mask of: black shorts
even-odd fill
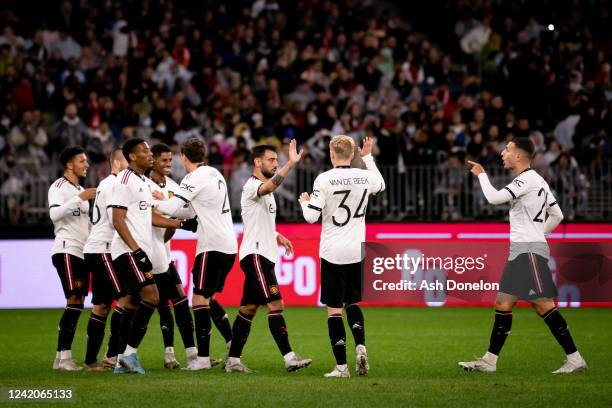
[[[512,260],[507,262],[502,276],[500,281],[499,292],[507,293],[515,296],[520,300],[532,300],[540,298],[553,298],[557,297],[557,289],[554,283],[551,271],[548,266],[548,260],[542,256],[532,253],[522,253]]]
[[[65,297],[67,298],[72,295],[85,296],[88,294],[89,286],[89,270],[88,270],[84,260],[76,256],[65,253],[57,253],[52,256],[52,262],[57,271],[61,282]]]
[[[155,283],[152,271],[144,272],[140,271],[132,253],[128,252],[121,255],[114,260],[113,261],[113,265],[119,276],[121,287],[124,288],[125,294],[134,295],[139,294],[141,288]]]
[[[119,277],[114,268],[111,257],[109,253],[87,253],[85,256],[85,262],[89,271],[91,271],[92,287],[92,303],[95,305],[105,304],[110,306],[114,300],[122,296],[122,290]]]
[[[192,271],[194,287],[193,293],[208,298],[212,297],[216,293],[221,293],[224,287],[225,281],[234,264],[236,254],[228,254],[216,251],[210,251],[198,254],[196,258]]]
[[[159,291],[160,305],[167,305],[169,300],[174,302],[181,297],[181,295],[178,290],[177,285],[182,285],[182,282],[173,262],[171,262],[167,271],[159,274],[154,274],[154,279]]]
[[[337,308],[341,308],[345,305],[361,302],[362,298],[362,262],[341,265],[331,263],[321,258],[321,302],[329,307]]]
[[[240,265],[245,275],[241,305],[255,304],[256,305],[265,305],[270,302],[282,299],[274,270],[275,264],[263,256],[255,254],[251,254],[246,256],[240,261]]]

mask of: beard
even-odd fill
[[[268,170],[266,170],[262,169],[262,174],[268,179],[272,178],[274,176],[275,172]]]

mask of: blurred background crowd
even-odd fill
[[[278,145],[282,163],[289,139],[296,139],[306,152],[299,171],[278,195],[293,203],[297,190],[309,190],[314,175],[328,164],[328,141],[333,134],[349,134],[359,143],[366,135],[376,138],[376,159],[389,181],[387,193],[376,201],[381,215],[394,219],[465,219],[482,214],[474,209],[482,204],[464,164],[467,159],[479,161],[487,168],[499,168],[499,153],[514,136],[530,136],[537,147],[533,165],[551,184],[569,218],[598,219],[610,213],[594,209],[610,202],[612,145],[612,80],[610,70],[612,11],[608,0],[568,1],[495,0],[406,2],[342,0],[279,1],[275,0],[156,0],[126,1],[62,0],[41,3],[8,1],[0,16],[0,172],[1,222],[19,223],[47,213],[33,198],[61,173],[56,159],[62,147],[74,144],[85,146],[92,164],[86,184],[93,185],[108,174],[107,154],[132,136],[172,145],[176,157],[172,176],[179,181],[185,173],[178,159],[178,144],[190,137],[203,138],[209,149],[208,163],[223,170],[230,183],[234,208],[244,180],[250,176],[249,149],[259,143]],[[285,219],[295,218],[294,205],[289,204]]]

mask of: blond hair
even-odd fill
[[[330,142],[330,148],[335,154],[338,159],[343,160],[350,160],[353,158],[355,146],[354,140],[350,136],[344,135],[337,135],[332,138]]]

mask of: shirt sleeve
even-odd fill
[[[516,197],[513,192],[506,187],[502,190],[498,190],[493,187],[490,182],[487,174],[483,172],[478,175],[478,179],[485,197],[489,203],[494,205],[501,204],[511,201],[512,199]]]
[[[251,179],[244,185],[243,190],[243,194],[246,198],[251,200],[256,201],[260,198],[258,194],[258,193],[260,186],[264,183],[259,180],[253,179]]]
[[[547,215],[545,223],[544,230],[545,234],[549,234],[560,224],[564,217],[562,211],[550,189],[549,188],[547,198],[547,204],[546,213]]]
[[[312,223],[316,222],[319,218],[325,205],[325,192],[323,188],[323,184],[319,176],[315,180],[312,193],[309,201],[302,202],[301,206],[304,218],[308,223]]]
[[[206,184],[206,180],[197,180],[189,175],[188,175],[183,178],[180,184],[178,191],[174,191],[174,196],[182,200],[184,204],[190,203],[200,192],[201,190],[205,188]]]
[[[529,177],[522,176],[518,176],[510,183],[503,188],[511,194],[513,199],[516,199],[522,196],[531,190],[531,185]]]
[[[112,194],[108,204],[114,208],[118,208],[127,209],[130,205],[132,201],[132,195],[128,184],[118,182],[114,184],[112,190]]]
[[[54,186],[49,189],[48,196],[50,217],[53,222],[55,222],[67,216],[72,214],[72,212],[80,209],[83,200],[76,194],[67,200],[65,199],[64,192],[60,189]]]
[[[385,190],[386,187],[384,179],[378,168],[375,163],[373,156],[369,154],[362,157],[362,159],[367,169],[371,175],[371,179],[369,183],[371,189],[370,194],[376,194]]]

